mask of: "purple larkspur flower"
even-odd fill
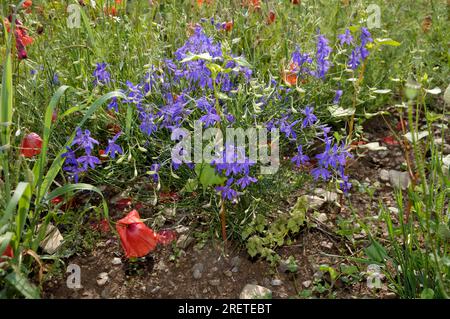
[[[339,102],[343,94],[343,90],[336,90],[334,99],[333,100],[333,104],[339,104]]]
[[[356,49],[355,49],[353,50],[352,50],[348,64],[349,67],[353,70],[357,69],[360,64],[360,51]]]
[[[360,37],[361,41],[361,46],[365,46],[367,43],[372,42],[373,42],[373,40],[371,36],[371,34],[367,28],[363,27],[361,29],[361,33]]]
[[[57,85],[61,84],[60,83],[59,76],[56,72],[53,75],[52,80],[52,84]]]
[[[114,109],[116,111],[114,112],[119,112],[118,107],[118,101],[117,97],[113,97],[110,102],[109,102],[107,106],[108,110],[110,110]]]
[[[249,186],[252,183],[256,183],[257,181],[257,179],[253,177],[246,175],[236,181],[236,183],[242,190]]]
[[[219,186],[215,188],[216,190],[217,191],[221,193],[221,195],[222,199],[231,201],[235,199],[238,195],[237,191],[232,188],[232,185],[234,181],[234,178],[229,178],[224,186]]]
[[[317,121],[317,117],[313,114],[314,108],[309,106],[306,106],[304,110],[301,112],[303,113],[305,117],[303,120],[302,124],[302,128],[307,128],[305,127],[311,126]]]
[[[83,156],[82,156],[77,159],[78,163],[82,165],[84,170],[86,171],[89,167],[93,169],[95,169],[95,165],[101,164],[100,160],[96,157],[92,155],[88,154]]]
[[[303,154],[302,145],[298,145],[297,148],[297,155],[294,156],[291,160],[291,162],[296,164],[297,167],[299,167],[309,161],[309,157],[308,156]]]
[[[353,38],[349,29],[346,29],[344,34],[342,34],[338,35],[339,41],[340,39],[340,44],[343,45],[345,44],[350,45],[353,43]]]
[[[215,109],[210,109],[206,115],[201,116],[199,120],[204,123],[205,127],[213,126],[214,125],[221,120],[220,116],[216,113]]]
[[[119,154],[123,154],[123,151],[120,145],[118,145],[115,143],[117,140],[122,134],[122,132],[118,132],[112,139],[108,139],[108,145],[105,150],[105,155],[112,154],[110,155],[112,159],[115,159],[116,153]]]
[[[111,81],[110,77],[110,73],[107,70],[107,63],[103,62],[104,63],[98,63],[96,64],[96,68],[93,73],[94,81],[94,85],[103,85],[107,84]]]
[[[90,135],[90,131],[86,129],[87,130],[82,131],[81,128],[77,128],[76,131],[76,135],[72,143],[72,146],[77,145],[84,149],[85,149],[86,153],[89,155],[94,147],[94,144],[99,144],[99,142],[91,137]]]
[[[329,41],[328,40],[324,35],[320,34],[319,33],[317,43],[316,62],[317,68],[315,72],[314,71],[314,75],[318,78],[324,79],[331,65],[328,59],[332,51],[331,47],[328,45]]]
[[[330,171],[325,168],[321,167],[319,167],[311,170],[311,174],[315,180],[322,179],[325,181],[330,180],[328,179],[332,176],[331,175]]]

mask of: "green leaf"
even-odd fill
[[[243,67],[250,68],[252,67],[248,61],[244,58],[241,56],[239,56],[232,59],[239,64],[239,65]]]
[[[430,288],[428,288],[424,289],[421,293],[420,298],[423,299],[433,299],[434,297],[434,290]]]
[[[25,224],[28,216],[28,212],[30,207],[32,194],[31,186],[32,185],[28,184],[24,191],[24,192],[21,197],[18,204],[18,213],[16,216],[16,239],[17,243],[20,243]]]
[[[450,230],[448,225],[446,224],[440,223],[438,229],[438,234],[441,239],[448,241],[450,241]]]
[[[390,38],[377,38],[379,39],[375,39],[375,43],[383,45],[392,46],[396,47],[401,45],[401,43],[394,40]]]
[[[39,299],[40,297],[39,290],[35,285],[31,284],[25,276],[20,272],[16,270],[12,272],[5,277],[5,280],[11,285],[17,289],[25,298],[30,299]]]
[[[372,244],[364,250],[367,256],[374,261],[380,263],[382,263],[388,256],[386,251],[382,245],[372,238],[371,239]]]
[[[27,190],[28,186],[29,188],[29,183],[21,182],[17,185],[17,186],[15,191],[12,197],[8,203],[3,215],[3,216],[0,222],[0,225],[3,225],[9,222],[20,200]]]
[[[226,178],[221,176],[217,174],[214,168],[209,164],[205,163],[200,163],[202,164],[196,164],[195,169],[195,171],[201,184],[202,184],[203,189],[206,190],[209,186],[216,185],[222,185],[226,180]]]
[[[213,60],[212,56],[208,53],[196,54],[191,54],[191,53],[187,55],[187,57],[182,60],[181,63],[183,63],[191,61],[195,61],[200,59],[202,60],[211,61]]]
[[[49,104],[46,109],[44,120],[44,129],[42,135],[43,142],[41,152],[37,161],[33,168],[34,178],[34,188],[42,182],[44,166],[46,165],[46,163],[48,152],[48,146],[50,137],[52,122],[52,117],[56,107],[59,102],[61,98],[69,88],[69,86],[60,86],[52,97]]]
[[[12,69],[11,54],[12,32],[3,32],[5,37],[6,50],[5,51],[5,59],[2,70],[2,82],[0,102],[0,143],[1,141],[0,155],[5,186],[4,193],[6,197],[6,201],[10,200],[11,187],[9,179],[9,166],[8,153],[4,149],[8,148],[10,144],[10,126],[12,121],[13,107],[13,92]],[[3,30],[7,29],[3,24]],[[10,28],[14,28],[14,24]]]
[[[185,192],[189,192],[190,193],[195,191],[198,187],[198,180],[196,179],[188,179],[188,180],[185,185],[183,189]]]
[[[333,106],[329,106],[328,109],[332,117],[338,118],[339,117],[347,117],[352,115],[355,113],[355,109],[354,108],[344,109],[342,107],[335,105],[331,105]]]

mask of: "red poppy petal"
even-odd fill
[[[153,231],[141,222],[142,223],[137,223],[131,224],[127,226],[123,225],[117,225],[117,230],[119,234],[121,241],[122,246],[125,252],[126,258],[137,257],[142,257],[146,255],[151,251],[155,249],[158,241],[157,237]]]
[[[23,138],[20,149],[20,154],[27,158],[32,157],[41,153],[42,144],[42,140],[40,136],[38,134],[34,133],[30,133]]]
[[[132,210],[131,212],[127,214],[128,215],[118,221],[117,224],[127,225],[135,223],[142,223],[139,214],[136,210]]]

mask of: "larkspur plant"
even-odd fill
[[[310,158],[317,160],[317,165],[310,171],[314,180],[337,181],[345,193],[352,186],[344,172],[347,159],[350,155],[345,144],[334,141],[330,132],[331,128],[320,122],[313,105],[297,106],[300,112],[295,112],[282,105],[288,102],[291,89],[273,79],[266,85],[259,86],[273,89],[273,94],[259,94],[258,101],[262,111],[252,114],[251,121],[236,120],[240,114],[234,113],[229,101],[242,94],[246,88],[253,89],[255,80],[252,76],[253,72],[244,58],[227,51],[227,47],[207,36],[202,26],[197,26],[193,34],[183,45],[174,52],[174,59],[163,59],[160,64],[150,66],[141,81],[135,82],[128,80],[123,88],[119,88],[127,97],[121,101],[113,97],[107,108],[120,113],[120,105],[132,106],[138,115],[140,132],[147,138],[147,145],[152,145],[152,139],[164,140],[168,133],[180,128],[189,129],[195,121],[201,122],[204,128],[217,127],[222,129],[226,127],[252,127],[254,121],[261,123],[269,130],[280,129],[284,142],[297,148],[297,154],[290,157],[294,167],[301,167],[310,164]],[[246,150],[226,144],[224,150],[210,163],[218,175],[225,178],[223,184],[214,187],[223,199],[235,203],[251,185],[259,181],[254,175],[258,164],[246,158]],[[298,45],[291,57],[291,69],[300,77],[312,76],[324,81],[332,65],[330,61],[332,50],[325,35],[318,33],[315,53],[302,53]],[[72,145],[64,155],[66,162],[64,169],[77,181],[80,175],[100,164],[99,159],[92,154],[93,145],[99,143],[90,137],[90,132],[78,130],[77,135]],[[172,170],[178,170],[184,164],[187,169],[193,171],[195,166],[191,161],[181,162],[167,159],[167,154],[159,154],[159,162],[151,164],[150,170],[153,182],[157,183],[161,182],[160,169],[170,164]],[[112,84],[106,62],[97,63],[93,76],[94,85]],[[123,148],[115,142],[122,133],[117,133],[109,142],[104,153],[112,158],[123,154]],[[307,154],[314,141],[321,141],[326,149],[321,154]],[[364,30],[358,53],[370,39],[370,35]],[[333,103],[339,103],[343,90],[337,90]],[[346,33],[345,38],[341,38],[341,43],[352,43],[351,35]],[[188,155],[186,150],[181,148],[177,151],[181,157]],[[273,103],[281,105],[273,116]],[[175,143],[184,137],[171,138]],[[247,106],[242,106],[249,112]]]

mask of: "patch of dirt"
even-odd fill
[[[274,298],[298,297],[302,291],[321,281],[330,283],[329,278],[318,270],[319,265],[329,265],[338,270],[343,265],[354,265],[347,256],[361,256],[361,250],[369,244],[368,235],[364,232],[355,235],[350,239],[338,231],[338,220],[348,220],[353,224],[352,216],[355,211],[359,218],[376,219],[379,214],[379,201],[388,207],[395,206],[392,186],[380,180],[380,169],[400,170],[404,160],[401,146],[394,143],[385,143],[385,137],[391,135],[388,127],[395,127],[397,121],[392,117],[387,118],[388,126],[383,118],[378,117],[366,122],[365,137],[370,142],[377,141],[388,149],[381,151],[367,151],[349,165],[350,178],[374,187],[375,191],[371,196],[353,186],[348,198],[341,202],[341,207],[331,204],[325,204],[314,212],[308,212],[308,218],[315,226],[303,229],[292,244],[278,248],[277,252],[283,260],[291,256],[295,258],[298,268],[296,273],[287,272],[271,266],[263,260],[250,258],[244,247],[230,244],[225,253],[221,241],[210,240],[200,245],[194,242],[180,250],[174,246],[161,246],[148,257],[136,262],[130,262],[123,257],[119,265],[113,265],[113,259],[122,258],[122,250],[117,238],[112,236],[102,239],[92,251],[77,255],[66,260],[66,264],[74,263],[81,267],[81,289],[69,289],[66,284],[66,276],[49,278],[44,287],[44,297],[49,298],[238,298],[245,284],[258,284],[271,289]],[[371,291],[365,282],[364,269],[359,265],[357,279],[350,284],[345,284],[339,279],[333,284],[334,297],[341,298],[381,298],[389,295],[385,283],[381,291]],[[294,199],[309,190],[322,185],[306,185],[303,189],[291,195]],[[108,281],[102,287],[97,282],[98,275],[104,272],[108,274]],[[374,234],[382,234],[386,232],[382,226],[372,224]],[[152,217],[154,212],[145,208],[140,210],[143,218]],[[322,223],[317,221],[313,214],[326,213],[327,219]],[[195,231],[191,223],[188,236]],[[119,211],[114,217],[122,218]]]

